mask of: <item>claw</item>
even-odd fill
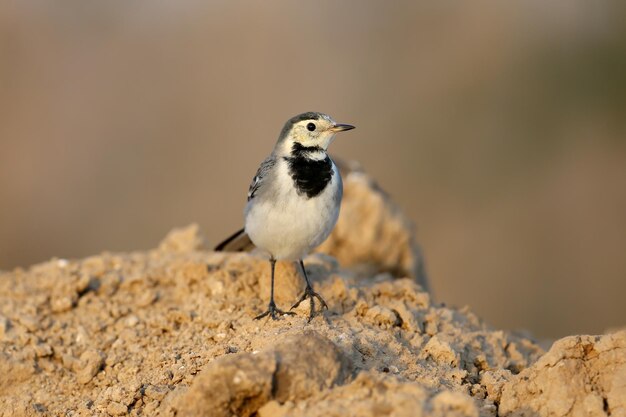
[[[322,308],[327,310],[328,306],[324,299],[309,286],[307,286],[304,293],[301,297],[290,309],[292,310],[298,307],[302,302],[308,298],[310,299],[310,307],[309,322],[314,316],[314,299],[316,298],[321,302]]]
[[[277,308],[274,302],[270,302],[267,310],[264,312],[258,315],[254,318],[254,320],[258,320],[270,315],[273,320],[278,320],[279,318],[277,314],[282,316],[283,315],[295,315],[295,313],[290,311],[284,311],[280,309]]]

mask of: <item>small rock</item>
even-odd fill
[[[39,403],[35,403],[33,404],[33,408],[36,412],[41,413],[43,413],[47,411],[47,409],[43,404]]]
[[[38,357],[45,357],[50,356],[53,354],[53,350],[51,346],[45,343],[40,343],[42,344],[38,344],[34,347],[35,355]]]
[[[97,291],[100,286],[100,280],[96,277],[90,276],[92,275],[83,271],[79,276],[79,278],[76,284],[75,290],[79,293],[83,294],[89,291]]]
[[[76,294],[73,297],[67,296],[52,299],[51,304],[51,308],[52,312],[57,313],[64,312],[72,309],[75,305],[77,298]]]
[[[316,393],[324,391],[349,379],[351,374],[351,365],[348,360],[335,344],[317,332],[306,329],[303,333],[286,337],[276,348],[278,367],[274,377],[273,395],[275,399],[282,403],[289,400],[297,400],[304,399]]]
[[[109,297],[113,296],[118,290],[122,280],[121,276],[116,272],[112,271],[108,271],[99,279],[98,284],[97,290],[98,294],[103,295]]]
[[[77,365],[77,379],[79,383],[86,384],[98,373],[103,366],[105,362],[106,355],[102,351],[91,349],[84,352],[81,356]]]
[[[136,305],[140,307],[146,307],[150,305],[154,302],[155,302],[158,297],[158,295],[156,291],[152,290],[146,290],[137,298],[136,302]]]
[[[121,403],[117,402],[113,401],[115,402],[110,402],[106,409],[109,414],[112,415],[116,416],[123,415],[128,413],[128,407],[125,405]]]
[[[276,370],[276,362],[274,354],[270,352],[259,355],[242,354],[238,355],[228,355],[211,363],[203,372],[196,377],[188,391],[177,400],[178,415],[190,417],[195,416],[210,416],[214,417],[235,415],[245,417],[253,415],[261,406],[271,399],[273,382],[272,376]]]
[[[128,327],[132,327],[136,326],[139,322],[140,321],[138,317],[135,315],[129,315],[125,320],[125,325]]]
[[[216,279],[210,279],[207,284],[212,294],[216,295],[220,295],[224,293],[224,283]]]
[[[66,353],[61,356],[62,363],[65,368],[70,369],[77,369],[78,365],[77,366],[78,361],[76,358],[71,355]]]
[[[103,394],[103,397],[112,402],[118,402],[126,405],[130,403],[124,401],[127,396],[126,390],[121,386],[117,385],[115,386],[110,386],[106,388]]]
[[[430,357],[439,364],[444,364],[456,367],[460,361],[460,357],[458,353],[453,350],[449,343],[434,335],[425,345],[421,354],[421,357],[425,359]]]
[[[160,401],[166,396],[169,391],[168,387],[163,385],[150,385],[146,387],[144,392],[146,396],[152,399]]]
[[[366,317],[372,323],[385,328],[389,328],[395,326],[399,326],[401,322],[399,315],[392,310],[388,308],[381,306],[377,305],[367,310]]]
[[[38,318],[30,315],[21,315],[17,317],[17,321],[27,329],[28,331],[33,332],[39,330],[39,322]]]

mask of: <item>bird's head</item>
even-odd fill
[[[307,149],[315,149],[325,151],[332,142],[336,133],[343,131],[354,129],[355,127],[351,125],[337,123],[325,114],[317,112],[307,112],[296,116],[288,120],[284,126],[279,137],[276,148],[281,154],[287,154],[293,151],[294,146]]]

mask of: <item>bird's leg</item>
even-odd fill
[[[308,278],[302,259],[300,259],[299,263],[303,271],[306,282],[306,286],[305,291],[301,298],[290,308],[292,309],[297,308],[301,302],[308,298],[310,299],[310,309],[309,320],[311,320],[314,314],[314,299],[317,298],[321,304],[324,309],[328,309],[327,305],[323,298],[317,293],[313,289]]]
[[[278,320],[277,313],[281,315],[286,314],[293,315],[296,313],[290,312],[285,312],[277,308],[274,301],[274,283],[275,267],[276,261],[273,257],[270,258],[271,270],[271,286],[270,301],[268,306],[268,310],[259,315],[255,317],[255,321],[256,320],[260,319],[268,315],[270,315],[273,320]]]

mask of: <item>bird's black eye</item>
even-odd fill
[[[316,125],[313,123],[308,123],[307,125],[307,129],[310,131],[314,131],[316,129]]]

